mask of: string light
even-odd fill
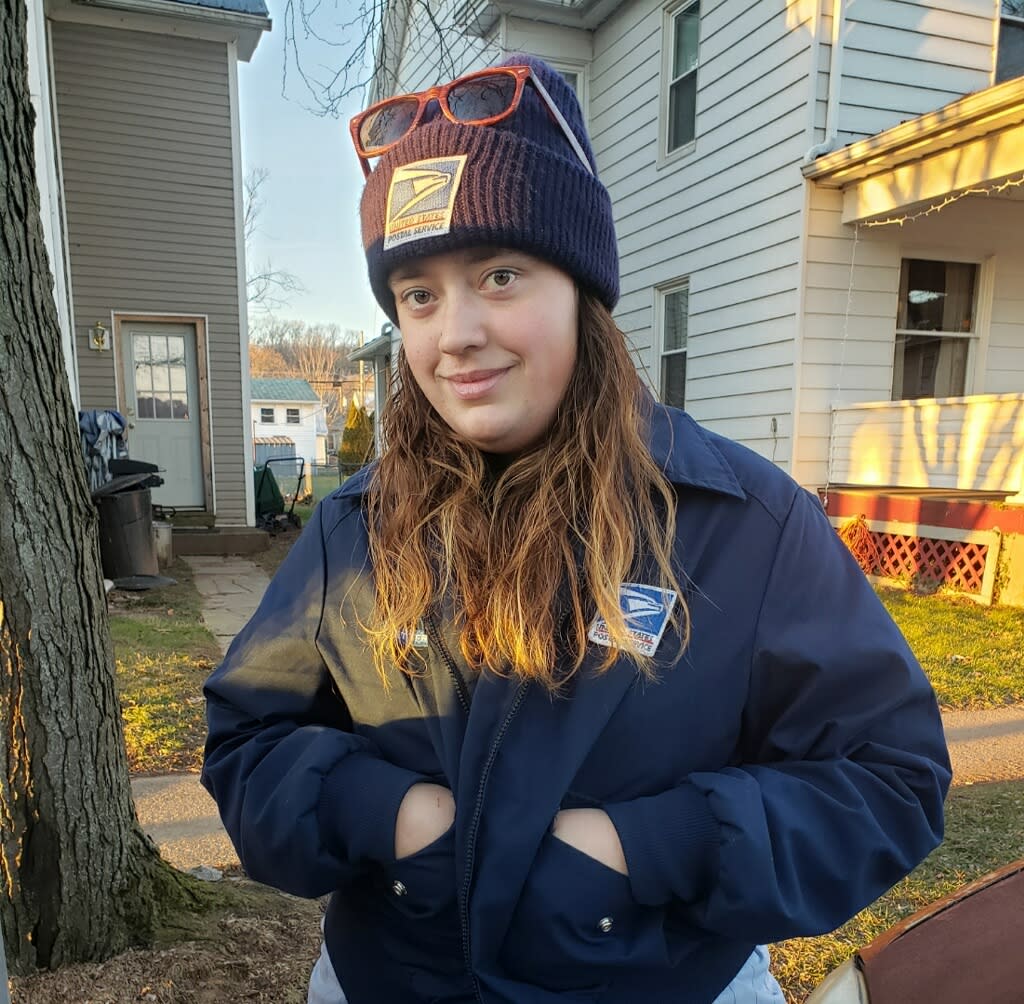
[[[851,255],[846,307],[844,314],[839,369],[836,386],[836,398],[831,408],[829,446],[825,484],[822,492],[824,505],[827,510],[834,469],[836,446],[837,411],[840,403],[854,287],[855,262],[861,227],[870,228],[894,225],[901,226],[938,213],[967,196],[991,196],[1024,186],[1024,172],[1005,178],[1002,182],[983,187],[973,187],[948,196],[920,211],[882,219],[855,223]]]
[[[999,183],[982,188],[969,188],[958,193],[946,196],[941,202],[935,203],[923,210],[885,219],[865,222],[858,224],[865,227],[877,227],[891,225],[903,225],[940,212],[948,206],[968,196],[980,195],[984,196],[997,195],[1009,189],[1024,186],[1024,172],[1010,177]]]

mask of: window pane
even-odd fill
[[[669,126],[668,151],[670,152],[693,141],[695,133],[696,70],[671,85],[669,96]]]
[[[1024,18],[1024,0],[1002,0],[1001,5],[1001,9],[1002,13]]]
[[[929,331],[968,332],[972,331],[975,282],[977,266],[973,264],[922,260],[904,260],[902,264],[901,285],[901,299],[897,326],[902,329]]]
[[[186,394],[179,392],[173,392],[171,396],[172,400],[172,414],[174,419],[189,420],[188,404]]]
[[[168,347],[168,340],[166,336],[152,336],[150,340],[151,350],[151,357],[154,362],[166,362],[169,356]]]
[[[938,335],[897,335],[895,352],[893,400],[925,398],[959,397],[965,394],[969,340]]]
[[[1024,75],[1024,23],[1012,21],[1004,18],[1000,23],[995,81],[998,83]],[[1017,6],[1024,7],[1024,2]],[[1004,1],[1004,12],[1007,5]],[[1024,12],[1019,12],[1023,17]]]
[[[186,371],[183,362],[181,365],[171,364],[170,371],[171,389],[177,392],[184,392],[186,389]]]
[[[163,395],[154,395],[155,409],[156,412],[155,417],[159,419],[168,419],[172,417],[172,413],[171,400],[168,392]]]
[[[132,351],[134,360],[138,362],[148,362],[150,358],[149,339],[148,335],[142,335],[134,334],[132,337]]]
[[[578,96],[579,92],[578,84],[579,82],[579,76],[577,72],[572,71],[560,70],[559,72],[564,79]]]
[[[699,23],[699,3],[694,3],[674,17],[674,44],[672,74],[673,80],[691,71],[696,67],[698,58]]]
[[[137,391],[144,391],[152,389],[152,382],[151,367],[149,364],[137,362],[135,368],[135,386]]]
[[[136,403],[137,414],[139,418],[153,418],[155,414],[153,398],[147,394],[142,396],[137,396]]]
[[[299,410],[288,408],[286,415],[286,420],[288,424],[300,424]]]
[[[661,392],[661,399],[664,404],[680,408],[685,407],[686,353],[681,352],[662,357]]]
[[[688,302],[688,287],[668,293],[664,298],[664,326],[663,351],[668,352],[687,348]]]
[[[274,408],[261,408],[261,423],[267,424],[271,424],[275,421]]]
[[[177,336],[172,336],[167,338],[167,342],[168,360],[173,364],[185,365],[185,343],[184,338]]]

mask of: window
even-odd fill
[[[662,403],[679,408],[685,407],[687,341],[688,321],[688,280],[658,291],[661,337],[660,344],[661,352],[660,397]]]
[[[275,421],[275,409],[271,407],[260,407],[260,422],[263,424],[273,424]]]
[[[136,399],[136,416],[141,419],[154,419],[189,420],[191,414],[188,396],[185,341],[183,337],[174,335],[142,334],[132,332],[132,355],[134,367],[134,384]]]
[[[927,398],[959,397],[967,393],[968,358],[975,331],[974,321],[978,266],[974,264],[917,259],[906,259],[902,262],[893,373],[892,400]]]
[[[668,12],[665,39],[667,46],[664,64],[667,92],[665,107],[665,153],[669,154],[694,142],[695,133],[700,6],[698,0],[693,0]]]
[[[1024,75],[1024,0],[1002,0],[995,79],[997,83]]]
[[[298,408],[286,408],[286,424],[300,424],[300,413]]]

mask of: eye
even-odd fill
[[[485,283],[493,288],[505,289],[512,285],[518,277],[518,273],[514,270],[507,268],[499,268],[490,272],[485,279]]]
[[[426,290],[421,288],[413,288],[402,293],[398,300],[405,306],[411,308],[423,307],[429,304],[432,295]]]

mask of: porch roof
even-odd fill
[[[851,224],[893,216],[974,189],[989,189],[1014,176],[1024,176],[1024,76],[987,88],[822,157],[802,167],[803,175],[820,186],[843,190],[843,223]]]

